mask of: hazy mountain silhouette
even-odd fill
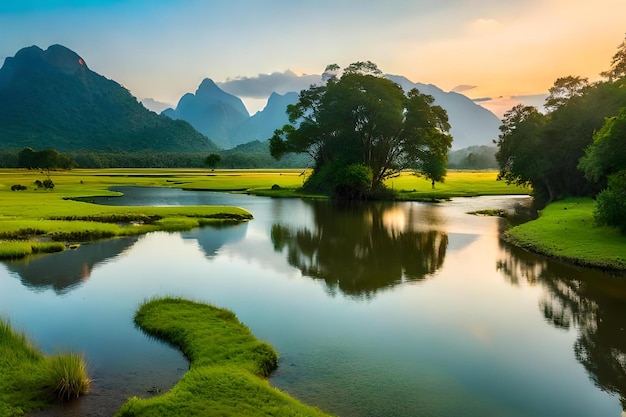
[[[62,151],[90,150],[111,152],[148,150],[173,152],[208,151],[216,149],[215,145],[184,121],[174,121],[167,117],[158,115],[148,110],[121,85],[92,71],[78,54],[61,45],[52,45],[45,51],[36,46],[24,48],[13,57],[7,57],[0,71],[0,147],[19,149],[28,146],[38,149],[53,148]]]
[[[222,148],[231,148],[232,146],[229,136],[232,129],[250,118],[249,114],[241,99],[222,90],[210,78],[205,78],[198,88],[195,94],[188,93],[182,96],[175,109],[166,109],[161,113],[173,119],[181,119],[190,123],[195,129],[204,134]]]
[[[290,92],[283,95],[272,93],[268,99],[266,107],[249,118],[236,127],[231,131],[230,138],[231,143],[236,146],[256,140],[265,141],[272,136],[275,130],[283,126],[289,122],[286,111],[287,105],[294,104],[298,101],[298,94],[294,92]]]
[[[256,140],[265,141],[271,137],[275,129],[280,128],[288,122],[286,111],[287,105],[297,103],[299,93],[289,92],[283,95],[272,92],[265,108],[251,117],[239,117],[243,113],[240,109],[243,105],[237,97],[223,91],[209,79],[205,79],[195,94],[184,94],[175,110],[169,109],[162,113],[174,118],[180,118],[188,121],[201,132],[205,134],[222,147],[230,148]],[[471,146],[483,146],[492,145],[492,141],[499,135],[500,119],[494,114],[463,95],[455,92],[445,92],[436,86],[412,82],[403,76],[387,75],[385,76],[400,85],[407,91],[413,88],[418,88],[420,92],[431,95],[435,98],[435,103],[447,110],[451,127],[451,133],[454,137],[453,149],[459,149]],[[248,90],[255,91],[253,84],[255,80],[246,80]],[[231,117],[232,113],[239,116]]]
[[[497,116],[464,95],[454,92],[445,92],[436,86],[431,84],[415,83],[402,76],[394,75],[386,75],[387,78],[402,86],[406,92],[415,87],[422,93],[433,96],[436,104],[444,108],[447,112],[451,128],[451,133],[453,137],[453,149],[459,149],[471,146],[492,145],[492,141],[498,137],[501,121]]]

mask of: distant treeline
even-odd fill
[[[59,168],[63,169],[75,167],[86,168],[200,168],[207,167],[206,160],[209,153],[197,152],[160,152],[148,151],[108,153],[91,151],[59,153],[52,149],[36,151],[29,148],[24,149],[0,150],[0,168]],[[254,141],[229,150],[223,150],[215,152],[221,158],[215,168],[232,169],[278,168],[303,168],[311,166],[311,162],[307,155],[288,155],[278,160],[274,159],[269,153],[269,148],[267,142]],[[496,147],[477,146],[450,152],[448,167],[452,169],[496,169],[498,166],[494,156]],[[37,161],[37,156],[46,156],[48,161],[53,156],[64,162],[54,163]],[[34,158],[26,164],[24,158],[25,154]],[[27,149],[33,152],[23,152]],[[20,153],[22,157],[20,162]]]

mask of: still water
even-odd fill
[[[269,379],[272,385],[312,405],[339,416],[403,416],[620,417],[626,396],[626,279],[560,264],[510,247],[498,239],[505,224],[504,219],[467,215],[469,211],[491,208],[512,209],[529,201],[527,197],[486,197],[454,200],[443,204],[405,203],[369,204],[357,207],[336,207],[327,202],[148,188],[123,188],[124,198],[102,199],[99,203],[169,205],[212,204],[242,206],[254,214],[254,221],[223,228],[204,228],[182,233],[157,233],[84,245],[74,251],[0,264],[0,314],[31,336],[44,351],[75,350],[85,353],[94,382],[92,393],[66,409],[49,411],[44,415],[111,416],[130,394],[146,397],[170,388],[189,366],[178,351],[147,337],[132,324],[133,313],[143,300],[158,295],[176,295],[232,309],[257,337],[272,344],[281,356],[279,367]]]

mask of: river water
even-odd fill
[[[312,405],[340,416],[404,416],[619,417],[626,402],[626,280],[591,270],[564,265],[511,247],[498,239],[507,222],[502,218],[472,216],[467,211],[500,208],[510,210],[528,203],[528,197],[481,197],[434,204],[407,202],[338,207],[326,202],[164,189],[124,187],[122,198],[99,199],[102,204],[182,205],[211,204],[243,206],[255,215],[253,221],[235,226],[199,229],[182,233],[156,233],[89,244],[62,253],[0,264],[0,313],[25,332],[48,354],[69,349],[85,353],[93,379],[92,392],[75,403],[34,415],[111,416],[130,395],[147,397],[169,389],[189,367],[179,351],[146,336],[132,324],[133,314],[141,302],[153,296],[174,295],[210,303],[233,310],[258,338],[269,342],[280,354],[279,368],[270,376],[270,384]]]

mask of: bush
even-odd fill
[[[15,184],[11,186],[11,190],[13,191],[17,191],[26,190],[27,188],[26,186],[19,184]]]
[[[55,186],[54,182],[51,179],[47,179],[43,181],[43,187],[47,189],[53,189]]]
[[[594,215],[597,222],[601,224],[618,227],[622,234],[626,234],[626,169],[608,177],[608,187],[596,196],[596,205]]]
[[[54,182],[50,179],[49,178],[42,181],[40,180],[35,180],[34,184],[39,188],[52,189],[56,186],[55,185]]]
[[[372,182],[372,169],[367,166],[359,164],[353,164],[345,167],[337,172],[333,189],[333,197],[338,199],[357,200],[362,200],[366,198],[370,190]]]

